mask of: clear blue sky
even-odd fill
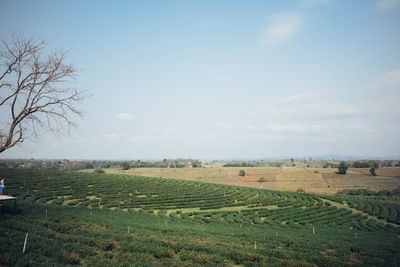
[[[2,153],[1,157],[33,158],[120,159],[138,159],[188,157],[203,158],[246,158],[336,154],[347,155],[376,156],[400,154],[400,0],[347,1],[343,0],[233,1],[36,1],[0,0],[0,39],[9,39],[13,34],[47,40],[49,49],[68,50],[68,60],[80,70],[75,86],[90,93],[92,97],[85,100],[81,106],[86,116],[75,120],[78,125],[70,134],[59,137],[44,134],[39,140],[26,142],[21,146]]]

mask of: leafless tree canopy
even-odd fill
[[[81,111],[77,110],[77,105],[84,97],[81,92],[69,86],[76,76],[76,69],[71,65],[65,63],[65,54],[61,52],[55,52],[45,56],[45,43],[36,41],[32,39],[24,39],[14,36],[11,41],[1,41],[0,47],[0,153],[12,147],[28,138],[37,138],[40,130],[45,130],[53,132],[68,131],[74,124],[71,119],[75,115],[81,115]]]

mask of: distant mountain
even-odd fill
[[[329,155],[316,155],[294,156],[281,156],[273,157],[251,158],[244,158],[234,157],[230,158],[220,159],[222,161],[262,161],[260,160],[268,161],[285,160],[289,160],[292,158],[296,160],[301,160],[305,159],[307,160],[311,158],[313,160],[342,160],[346,161],[365,160],[400,160],[400,155],[373,156],[353,156],[345,155],[331,154]]]

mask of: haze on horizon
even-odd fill
[[[46,40],[50,51],[60,49],[68,52],[68,61],[81,70],[74,86],[91,94],[81,107],[85,113],[85,117],[74,119],[79,126],[68,135],[57,137],[44,133],[37,141],[27,141],[21,146],[2,153],[1,157],[10,158],[136,159],[190,157],[203,159],[224,158],[257,158],[314,155],[342,155],[375,156],[400,155],[400,0],[343,1],[327,0],[255,1],[56,1],[0,0],[0,39],[10,39],[12,34]]]

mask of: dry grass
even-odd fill
[[[301,188],[307,192],[329,194],[333,194],[341,190],[348,188],[364,188],[374,190],[392,190],[400,185],[400,168],[382,168],[377,170],[377,176],[371,176],[368,169],[349,169],[348,174],[344,175],[336,174],[337,169],[326,168],[276,167],[262,167],[248,168],[234,167],[224,168],[220,166],[212,166],[214,167],[192,168],[137,168],[124,171],[116,168],[105,169],[106,173],[123,174],[174,179],[191,180],[211,183],[235,185],[286,191],[295,191]],[[244,177],[239,176],[239,170],[244,169],[246,174]]]
[[[379,191],[380,190],[392,190],[400,185],[400,168],[383,168],[377,170],[377,176],[371,176],[368,168],[364,168],[362,169],[349,169],[347,175],[339,175],[333,172],[322,171],[322,175],[327,184],[334,188],[338,191],[348,188],[355,189],[367,189]]]

